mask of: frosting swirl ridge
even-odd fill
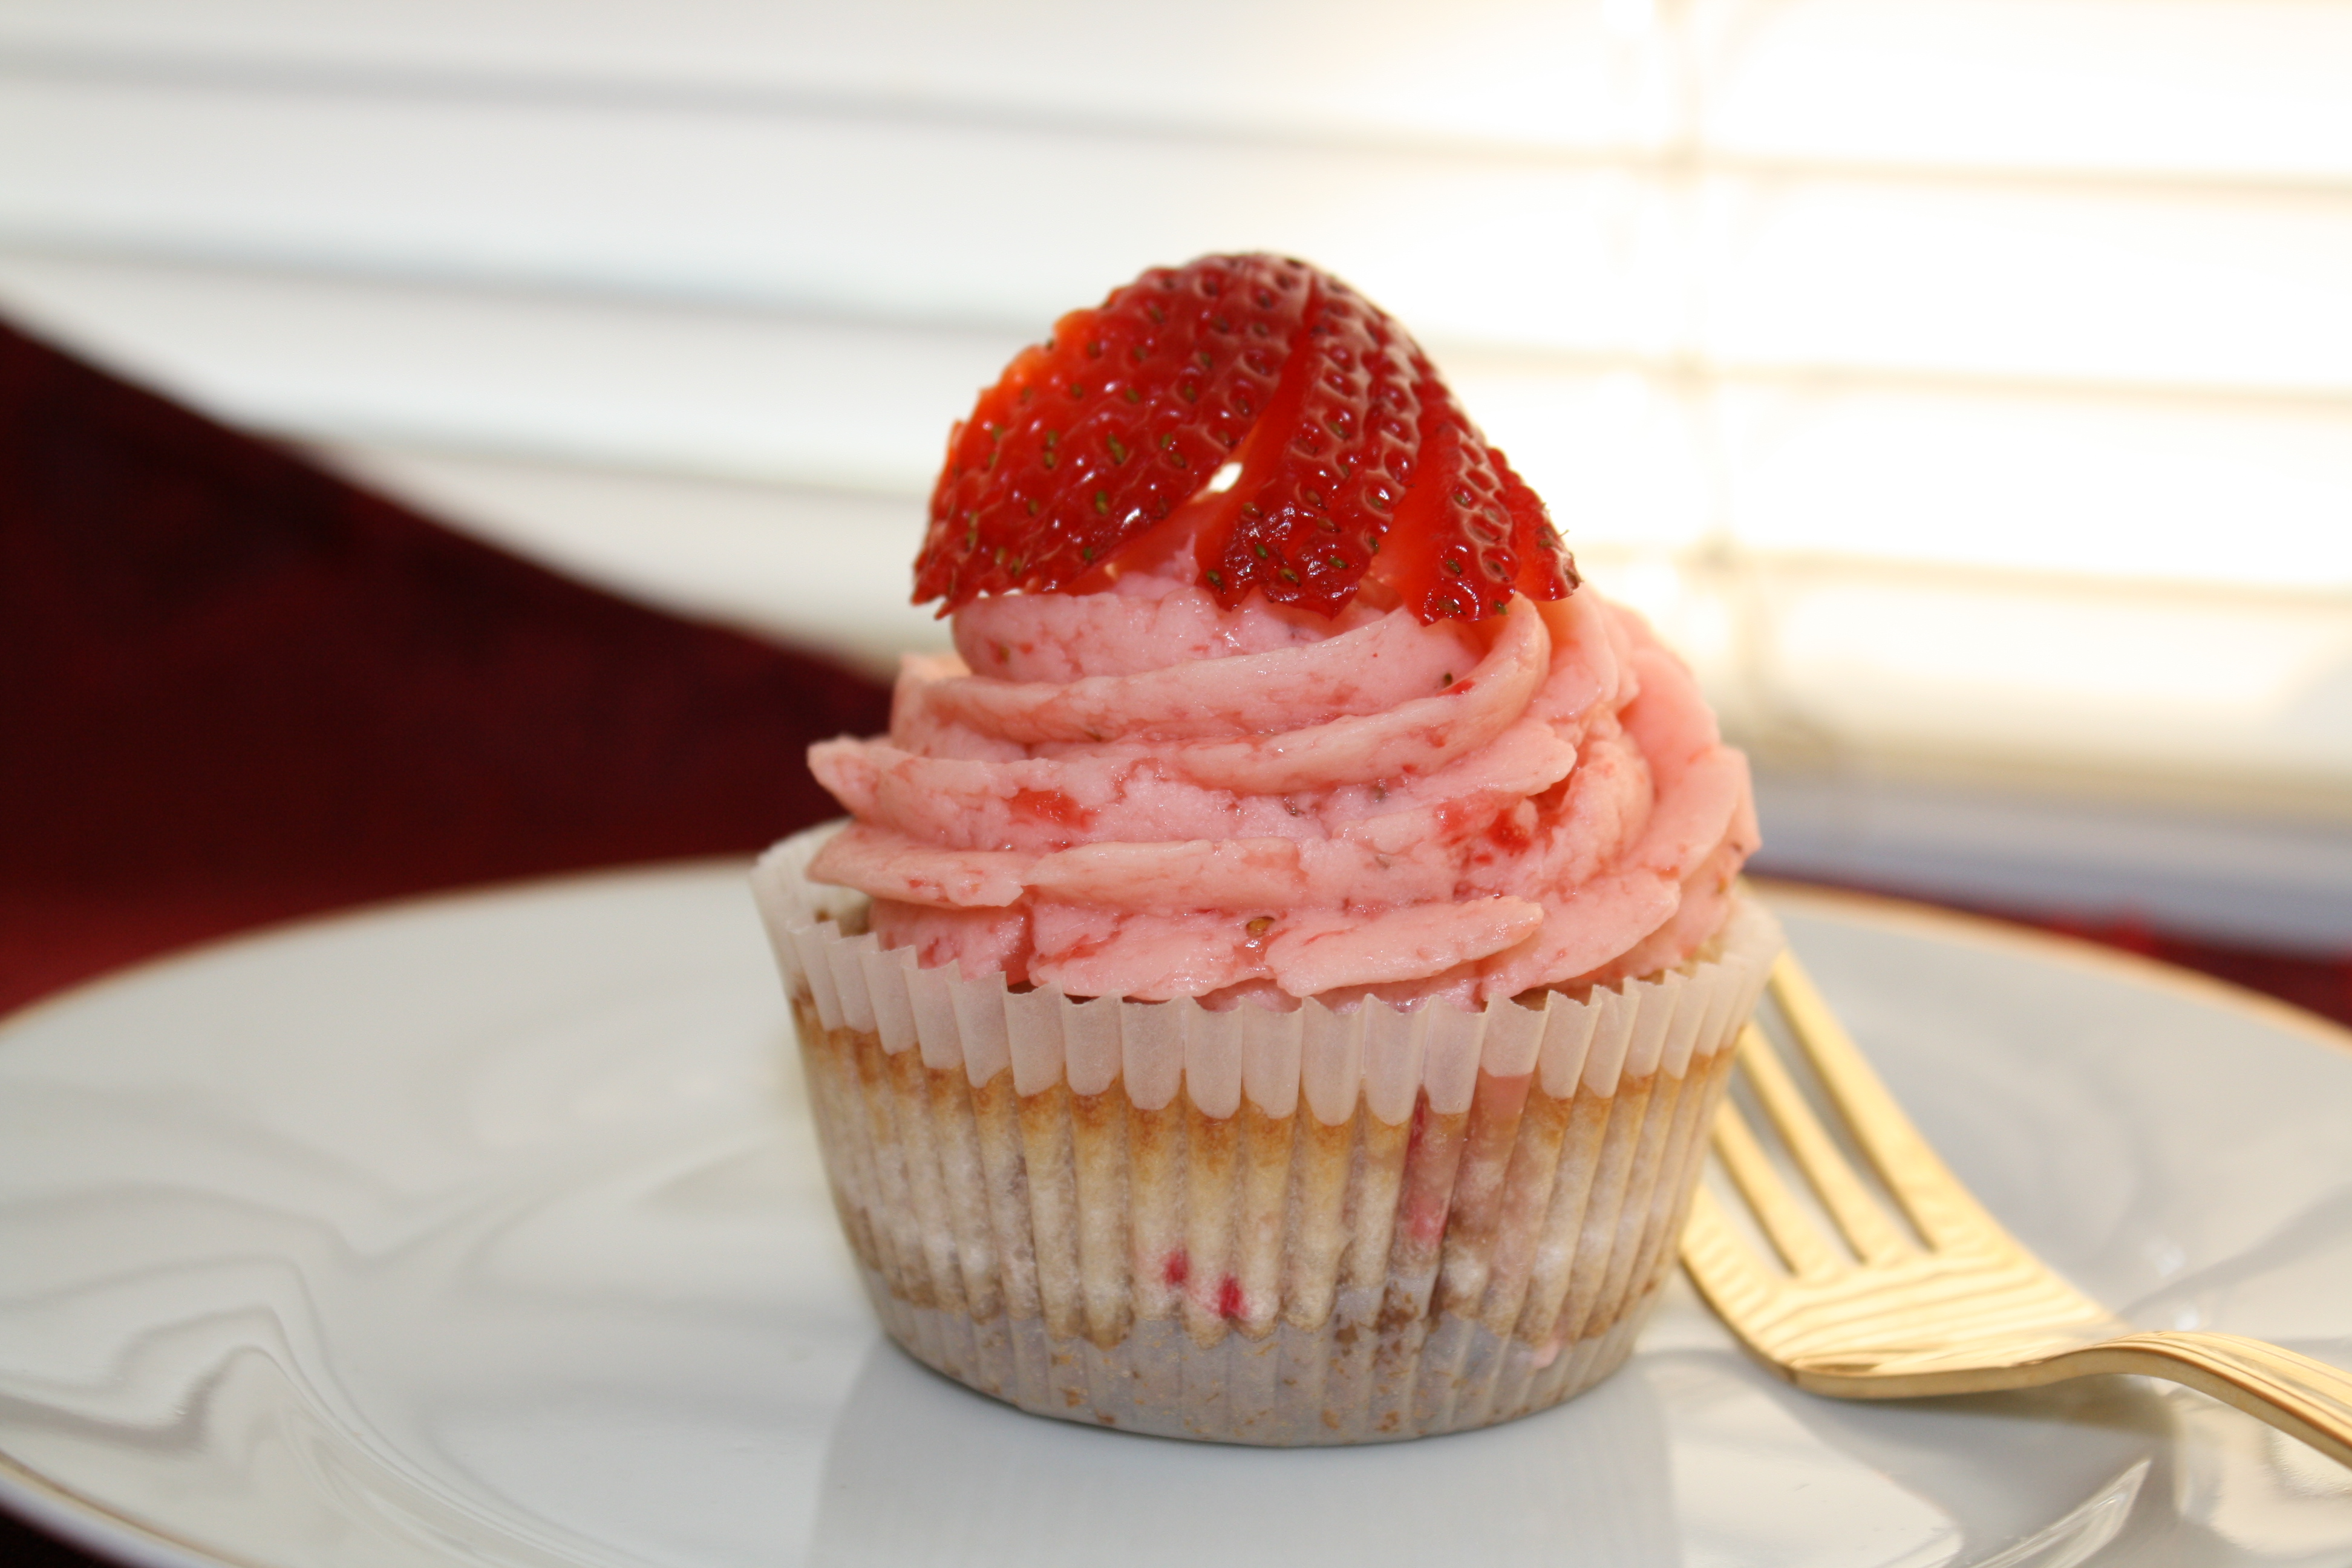
[[[1744,758],[1724,744],[1689,673],[1633,614],[1584,591],[1471,624],[1354,606],[1332,619],[1251,599],[1227,611],[1200,586],[1133,574],[1108,593],[1016,595],[977,600],[956,614],[956,656],[907,658],[886,737],[829,741],[811,749],[810,766],[855,819],[810,866],[810,876],[872,895],[872,926],[887,947],[915,947],[921,963],[1148,1002],[1191,994],[1208,1002],[1440,998],[1472,1006],[1542,986],[1572,986],[1651,973],[1688,958],[1722,922],[1738,868],[1759,842]]]

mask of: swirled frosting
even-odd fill
[[[1637,616],[1591,591],[1465,625],[1357,606],[1333,618],[1250,601],[1226,611],[1201,588],[1168,576],[1129,574],[1107,593],[1013,595],[976,601],[956,614],[956,655],[907,658],[887,737],[827,741],[812,749],[811,768],[855,819],[811,865],[812,878],[864,890],[884,945],[916,948],[920,963],[1138,1000],[1446,999],[1462,1004],[1653,973],[1690,957],[1722,923],[1738,868],[1759,842],[1744,758],[1725,745],[1688,672]]]

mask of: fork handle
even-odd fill
[[[2162,1331],[2125,1335],[2067,1355],[2081,1370],[2148,1374],[2183,1384],[2223,1401],[2304,1441],[2347,1466],[2352,1466],[2352,1373],[2264,1342],[2225,1333],[2185,1331]]]

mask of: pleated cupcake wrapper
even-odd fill
[[[1542,1408],[1591,1384],[1623,1360],[1668,1268],[1739,1026],[1750,1011],[1781,938],[1769,913],[1743,900],[1704,960],[1654,978],[1524,1005],[1267,1009],[1087,1000],[924,968],[863,932],[864,896],[807,882],[803,872],[831,826],[790,838],[761,860],[753,883],[792,998],[823,1153],[838,1211],[887,1331],[913,1355],[950,1376],[1036,1413],[1165,1435],[1285,1445],[1381,1440],[1476,1426]]]

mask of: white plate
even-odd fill
[[[1679,1281],[1629,1368],[1580,1401],[1504,1428],[1380,1449],[1269,1452],[1172,1443],[1034,1420],[921,1372],[879,1341],[835,1229],[784,1047],[786,1022],[738,868],[699,866],[415,903],[220,946],[71,994],[0,1028],[0,1498],[82,1542],[140,1563],[278,1565],[971,1563],[1286,1563],[1886,1564],[2329,1563],[2352,1561],[2352,1474],[2195,1396],[2116,1378],[2030,1394],[1891,1406],[1840,1405],[1788,1391],[1746,1363]],[[2352,1059],[2326,1028],[2128,961],[1868,904],[1782,898],[1795,942],[1933,1140],[2028,1244],[2143,1324],[2219,1324],[2352,1364]]]

